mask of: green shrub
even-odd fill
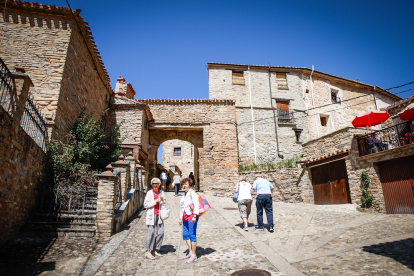
[[[275,164],[273,163],[265,163],[257,164],[245,165],[239,164],[238,168],[239,168],[240,171],[257,170],[257,169],[266,170],[282,168],[289,167],[287,168],[292,168],[296,167],[297,162],[302,158],[302,154],[295,157],[285,161],[281,161]]]
[[[121,123],[105,133],[101,128],[101,123],[104,118],[105,111],[99,119],[95,119],[89,114],[80,113],[78,122],[74,124],[67,138],[65,143],[55,140],[51,140],[48,149],[48,153],[53,182],[53,186],[59,185],[61,187],[83,187],[94,184],[95,180],[94,175],[102,171],[106,165],[116,160],[121,152],[121,144],[123,140],[120,137],[119,130]]]
[[[366,171],[362,171],[361,176],[362,183],[361,188],[362,195],[361,198],[361,207],[364,208],[369,208],[372,206],[373,196],[369,194],[369,193],[368,189],[370,184],[370,180],[369,176]]]

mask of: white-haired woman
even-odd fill
[[[159,178],[153,178],[151,181],[152,189],[147,192],[144,203],[144,207],[147,209],[146,214],[147,235],[146,248],[146,252],[145,256],[146,258],[154,260],[155,256],[162,257],[162,255],[157,252],[161,247],[164,235],[164,225],[160,215],[161,210],[166,202],[164,191],[160,190],[161,182]]]

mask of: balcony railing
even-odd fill
[[[0,104],[5,110],[11,114],[15,114],[16,110],[17,98],[14,82],[13,76],[9,70],[4,62],[0,59]]]
[[[278,118],[278,122],[281,123],[294,123],[294,121],[293,112],[290,112],[286,110],[277,110]]]
[[[358,148],[360,156],[363,156],[383,151],[401,147],[410,144],[414,144],[414,129],[411,129],[412,121],[407,121],[390,127],[361,136],[357,137]]]

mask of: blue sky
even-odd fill
[[[414,15],[414,0],[386,1],[375,0],[343,1],[245,1],[241,0],[235,1],[145,1],[69,0],[73,9],[83,9],[81,14],[90,25],[98,47],[114,87],[117,77],[121,75],[132,84],[139,98],[208,98],[208,80],[205,66],[207,62],[216,62],[266,65],[269,61],[276,66],[294,66],[311,68],[313,63],[316,70],[387,88],[414,80]],[[37,0],[47,4],[66,6],[66,0]],[[400,95],[406,97],[413,94],[414,90]]]
[[[117,76],[121,75],[132,84],[137,93],[136,98],[208,98],[208,78],[205,63],[212,62],[267,65],[269,61],[273,66],[293,66],[310,68],[314,65],[316,70],[386,88],[414,81],[414,0],[386,1],[379,0],[313,1],[263,1],[259,0],[243,1],[212,0],[200,1],[147,1],[69,0],[72,9],[83,9],[81,14],[90,25],[98,47],[114,88]],[[38,0],[42,3],[66,6],[66,0]],[[414,94],[413,90],[399,95],[404,98]],[[411,85],[391,92],[398,92],[414,87]]]

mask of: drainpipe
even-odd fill
[[[377,111],[379,111],[376,100],[375,93],[375,85],[373,88],[373,97],[375,105]]]
[[[279,149],[278,136],[277,127],[276,116],[275,109],[273,103],[272,93],[271,86],[271,79],[270,64],[270,60],[269,62],[269,70],[268,74],[269,78],[269,86],[270,96],[271,104],[273,112],[274,118],[275,134],[276,138],[277,152],[278,157],[282,159],[284,158],[283,155],[280,154]]]
[[[312,102],[315,118],[315,122],[317,131],[317,136],[319,139],[320,135],[319,132],[317,116],[314,103],[313,86],[312,73],[313,75],[314,69],[314,65],[312,65],[312,71],[310,77],[311,88]]]
[[[249,78],[249,93],[250,97],[251,115],[252,119],[253,133],[253,138],[254,150],[255,164],[257,164],[256,144],[255,141],[255,132],[254,115],[252,103],[251,85],[250,67],[251,66],[248,66]]]

